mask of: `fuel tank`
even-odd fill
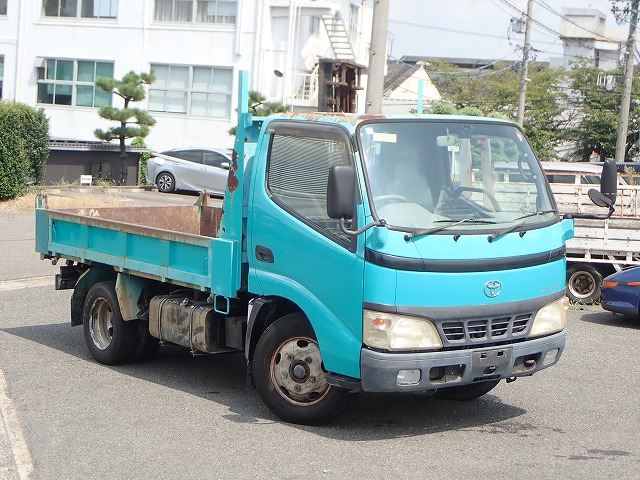
[[[217,353],[241,350],[243,346],[243,336],[246,326],[243,317],[229,317],[216,312],[214,306],[204,301],[195,301],[183,296],[170,295],[154,296],[150,301],[149,312],[149,331],[152,336],[161,340],[188,347],[193,351],[198,351],[208,353]]]

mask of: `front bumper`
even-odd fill
[[[615,299],[603,299],[601,305],[604,310],[607,310],[615,313],[619,313],[629,317],[634,317],[638,315],[638,309],[636,305],[627,301]]]
[[[559,360],[566,343],[566,331],[549,336],[501,346],[469,349],[419,353],[382,353],[365,349],[361,349],[361,383],[363,391],[380,392],[422,391],[468,384],[483,381],[530,375],[554,364]],[[411,371],[416,383],[400,384],[398,379],[400,371]]]

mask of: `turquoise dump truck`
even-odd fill
[[[223,207],[210,206],[205,192],[192,207],[132,207],[52,210],[43,197],[36,212],[36,248],[42,258],[65,262],[56,278],[57,289],[72,289],[71,324],[83,325],[87,347],[96,361],[109,365],[150,357],[162,343],[180,344],[195,353],[245,352],[248,378],[271,411],[285,421],[304,424],[326,423],[342,412],[355,392],[422,392],[453,400],[471,400],[487,393],[501,381],[531,375],[558,362],[566,342],[565,243],[573,234],[573,219],[561,217],[539,163],[520,127],[508,121],[467,117],[318,114],[283,114],[254,120],[247,112],[247,74],[241,73],[241,113]],[[615,188],[605,179],[606,193],[592,191],[593,201],[610,211]],[[493,166],[510,162],[521,175],[505,179]]]

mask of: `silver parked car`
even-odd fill
[[[232,151],[223,149],[193,148],[182,148],[152,154],[147,163],[147,169],[146,178],[147,182],[156,184],[159,191],[167,193],[176,190],[202,191],[206,189],[213,194],[224,195],[231,159]]]

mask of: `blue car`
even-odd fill
[[[639,318],[640,298],[640,266],[612,274],[604,279],[601,286],[602,296],[602,307],[606,310],[616,313],[620,313],[626,316]]]

